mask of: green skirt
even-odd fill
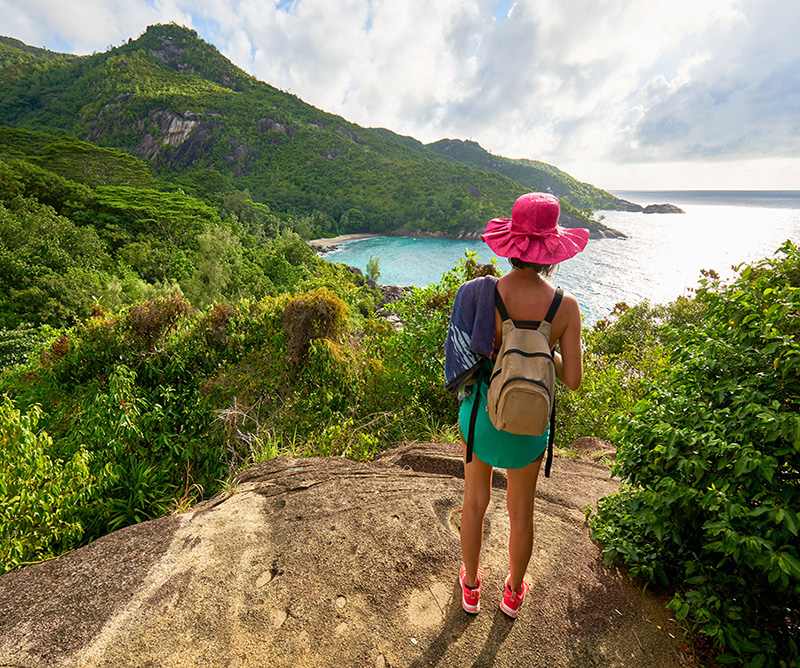
[[[522,468],[541,457],[547,448],[550,427],[540,436],[520,435],[496,429],[490,420],[487,404],[488,383],[482,381],[479,393],[473,392],[461,401],[459,413],[459,426],[465,443],[468,437],[471,413],[476,394],[479,402],[476,420],[473,455],[482,461],[494,467],[509,469]]]

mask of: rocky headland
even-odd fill
[[[307,243],[318,253],[325,253],[336,249],[342,243],[352,240],[379,236],[425,238],[458,239],[479,240],[483,230],[462,230],[454,234],[438,230],[434,231],[416,228],[392,231],[388,231],[379,235],[370,233],[341,235],[337,237],[312,240]],[[593,220],[587,221],[575,218],[563,213],[559,219],[559,225],[566,228],[588,228],[590,233],[590,239],[619,238],[627,238],[626,234]],[[673,204],[652,204],[644,206],[617,198],[618,210],[648,214],[659,213],[669,214],[686,212]]]
[[[622,199],[616,198],[617,210],[628,211],[626,212],[657,213],[671,214],[674,213],[686,213],[683,210],[675,205],[666,203],[662,204],[651,204],[644,206]]]
[[[598,221],[591,220],[589,221],[578,219],[562,213],[559,218],[558,225],[567,228],[588,228],[590,233],[590,239],[619,238],[627,238],[624,233],[609,227]],[[412,229],[386,233],[384,236],[394,236],[424,238],[444,238],[478,240],[485,230],[462,230],[454,234],[440,231],[433,231],[418,229]]]

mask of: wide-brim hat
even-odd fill
[[[486,229],[481,238],[497,255],[507,258],[516,258],[528,262],[540,264],[556,264],[572,257],[583,250],[588,242],[589,230],[582,228],[563,228],[558,225],[560,210],[559,201],[555,196],[545,193],[529,193],[517,199],[513,207],[511,219],[496,218],[488,222]]]

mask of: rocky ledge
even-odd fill
[[[458,537],[463,489],[460,447],[452,444],[418,444],[388,452],[371,465],[340,458],[314,459],[275,458],[241,473],[228,491],[184,513],[128,527],[52,561],[34,565],[0,576],[0,666],[35,668],[92,668],[154,666],[189,668],[204,666],[275,667],[366,666],[372,668],[424,666],[533,666],[602,668],[682,668],[694,663],[683,647],[682,631],[664,607],[670,593],[632,581],[619,568],[604,565],[598,546],[590,540],[583,509],[619,487],[600,462],[558,459],[551,478],[539,479],[534,550],[528,576],[532,587],[518,618],[512,622],[498,608],[507,567],[508,522],[504,474],[498,471],[485,525],[483,597],[480,615],[466,615],[462,609],[457,575],[461,560]]]

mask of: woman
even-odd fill
[[[578,389],[582,379],[581,316],[577,300],[566,292],[558,305],[555,288],[547,279],[554,265],[573,256],[584,249],[588,240],[588,229],[562,229],[557,225],[560,209],[557,197],[542,193],[530,193],[519,198],[514,205],[511,219],[495,219],[489,222],[482,239],[497,255],[511,259],[512,270],[498,280],[493,277],[478,278],[462,285],[455,300],[446,347],[447,389],[465,394],[481,365],[491,368],[502,341],[502,319],[494,305],[494,290],[498,291],[509,315],[518,327],[537,327],[553,304],[557,309],[551,319],[550,348],[561,348],[554,355],[556,377],[572,390]],[[509,569],[500,609],[514,619],[529,588],[524,578],[532,552],[534,526],[533,519],[535,490],[543,455],[547,446],[548,432],[540,436],[517,435],[495,429],[485,408],[487,383],[479,383],[479,390],[463,397],[459,413],[459,424],[464,451],[465,491],[460,533],[463,562],[459,577],[462,588],[462,606],[467,613],[479,612],[483,570],[479,566],[483,534],[483,522],[490,498],[493,466],[507,468],[507,506],[510,520]],[[474,431],[474,449],[468,458],[466,441],[473,404],[479,401]]]

